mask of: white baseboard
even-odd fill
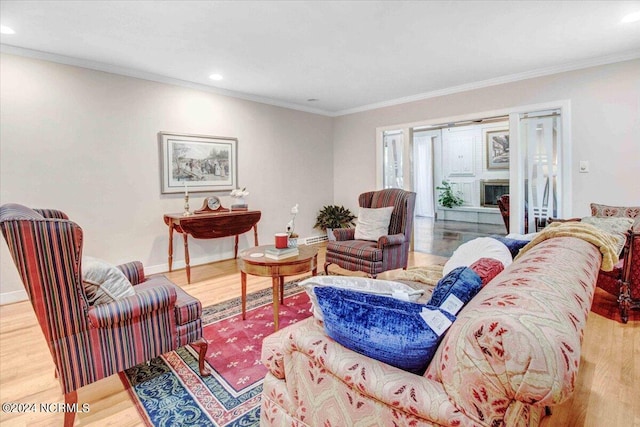
[[[28,300],[28,296],[25,290],[21,290],[19,291],[6,292],[0,294],[0,306]]]

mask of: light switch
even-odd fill
[[[584,160],[579,162],[579,172],[582,173],[588,173],[589,171],[589,161],[586,161]]]

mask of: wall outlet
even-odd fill
[[[584,160],[579,162],[579,172],[582,173],[588,173],[589,171],[589,161],[584,161]]]

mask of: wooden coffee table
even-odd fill
[[[261,256],[256,256],[251,254],[264,254],[265,249],[269,246],[259,246],[246,250],[240,254],[239,260],[241,273],[242,303],[242,319],[245,320],[246,308],[246,282],[247,274],[264,277],[272,277],[272,283],[274,324],[276,332],[279,328],[279,305],[283,303],[284,283],[284,277],[300,274],[311,271],[313,276],[317,275],[317,261],[318,249],[313,247],[303,245],[299,247],[299,255],[281,260],[275,260]]]

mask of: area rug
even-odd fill
[[[212,376],[201,378],[198,373],[197,351],[189,345],[122,372],[119,376],[147,426],[220,426],[239,427],[258,426],[262,383],[267,370],[260,361],[262,339],[273,332],[272,290],[266,289],[247,296],[247,310],[246,321],[241,319],[241,302],[238,298],[203,309],[204,337],[210,341],[206,359],[212,371]],[[306,293],[293,281],[285,284],[285,298],[279,312],[280,329],[310,316],[310,303]]]

